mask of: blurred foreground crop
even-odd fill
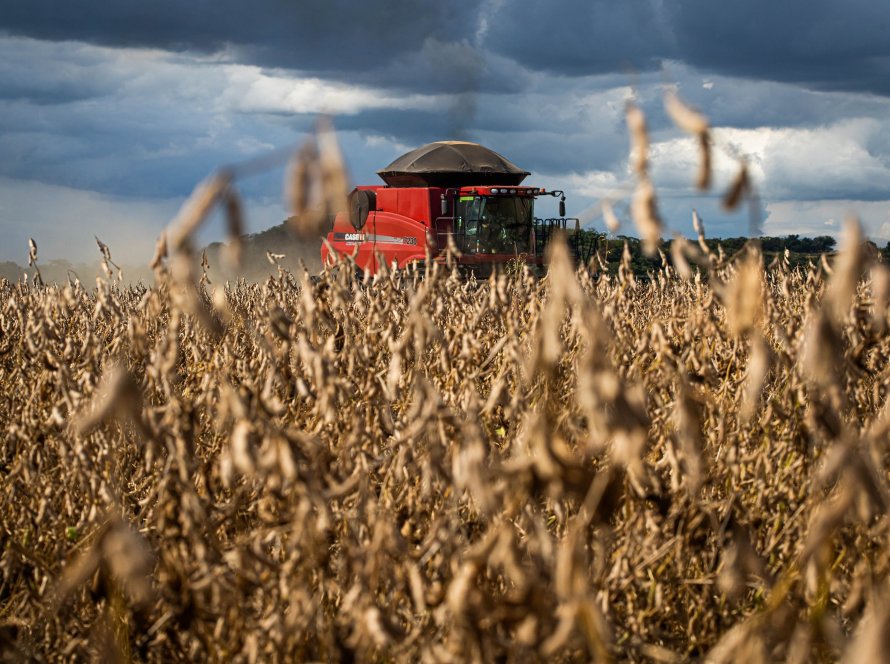
[[[463,280],[444,265],[357,281],[348,266],[312,279],[284,271],[260,285],[183,284],[163,269],[154,288],[119,289],[112,273],[91,292],[79,285],[0,284],[0,649],[6,658],[271,661],[639,660],[804,661],[886,656],[888,627],[888,396],[887,271],[864,251],[853,223],[844,248],[831,267],[789,268],[782,260],[764,268],[756,243],[732,259],[699,254],[700,272],[681,261],[638,283],[625,265],[615,277],[572,267],[564,247],[556,244],[549,275],[540,281],[521,269],[483,283]]]

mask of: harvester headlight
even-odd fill
[[[511,194],[516,194],[516,190],[514,189],[510,189],[509,192]]]

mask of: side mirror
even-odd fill
[[[350,194],[348,199],[349,211],[349,219],[356,231],[360,231],[364,226],[371,210],[376,210],[376,195],[374,191],[354,189]]]
[[[441,216],[448,216],[449,210],[448,200],[443,193],[441,196]]]
[[[565,217],[566,213],[565,201],[565,197],[564,196],[560,198],[559,205],[559,216],[561,217]]]

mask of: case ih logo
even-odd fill
[[[399,237],[359,233],[334,233],[334,239],[340,241],[354,243],[372,242],[385,244],[417,245],[418,241],[416,237]]]

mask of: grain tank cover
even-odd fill
[[[520,184],[529,174],[499,154],[477,143],[458,141],[440,141],[427,144],[400,157],[377,173],[388,185],[396,187],[448,187],[498,185],[514,186]]]

